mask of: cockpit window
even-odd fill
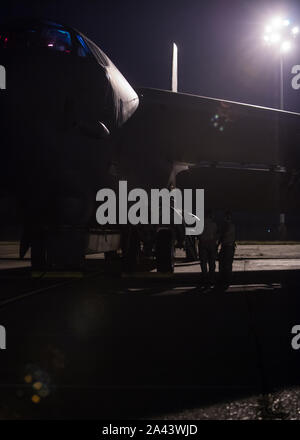
[[[49,28],[47,29],[43,29],[41,35],[41,36],[43,40],[42,44],[47,47],[54,50],[69,53],[71,52],[72,46],[71,36],[69,32],[62,30],[54,28]]]
[[[0,33],[0,49],[45,49],[67,53],[67,54],[71,53],[72,47],[72,42],[70,32],[50,26],[43,26],[34,28],[9,30]]]
[[[90,50],[84,40],[80,35],[76,35],[78,42],[79,43],[77,52],[78,56],[83,57],[93,56]]]
[[[99,63],[103,66],[107,66],[109,65],[109,61],[105,54],[104,54],[98,46],[90,40],[87,38],[86,37],[86,42],[89,48]]]

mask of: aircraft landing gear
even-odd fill
[[[87,233],[83,230],[63,229],[43,230],[41,229],[34,232],[31,242],[31,259],[32,269],[36,271],[61,270],[69,270],[76,271],[84,269],[85,254],[87,239]]]
[[[123,267],[124,271],[128,273],[136,270],[139,261],[140,253],[140,238],[137,229],[133,227],[128,229],[123,235],[122,238],[123,243],[122,245],[123,263]]]
[[[172,229],[162,228],[156,232],[155,245],[155,256],[157,272],[168,273],[173,273],[175,264],[175,251],[174,234]],[[134,272],[137,268],[139,262],[140,264],[141,250],[141,237],[139,231],[133,227],[126,231],[122,238],[123,242],[122,250],[123,256],[123,270],[126,272]]]
[[[174,271],[175,258],[174,253],[175,255],[173,232],[171,229],[162,229],[157,232],[156,247],[156,260],[157,272],[169,272],[173,273]]]

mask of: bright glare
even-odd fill
[[[280,34],[276,33],[277,34],[272,34],[270,38],[271,42],[275,43],[279,41],[280,41],[281,37]]]
[[[293,48],[293,44],[291,36],[295,37],[299,34],[300,36],[300,26],[291,26],[291,22],[289,19],[282,17],[278,16],[273,18],[265,27],[265,31],[263,37],[265,44],[272,47],[272,46],[281,52],[287,52]]]
[[[286,41],[282,43],[281,47],[281,51],[287,52],[288,51],[291,49],[291,43],[290,41]]]
[[[277,28],[281,26],[283,22],[282,18],[280,17],[275,17],[272,21],[272,23],[273,27]]]

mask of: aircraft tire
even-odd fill
[[[157,272],[165,272],[163,273],[169,272],[174,273],[174,245],[173,234],[171,229],[162,229],[157,233],[156,250],[156,262]]]
[[[123,248],[123,270],[128,273],[129,272],[134,272],[137,268],[138,263],[140,254],[140,241],[138,232],[136,228],[129,228],[123,240],[125,244]]]

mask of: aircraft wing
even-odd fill
[[[168,163],[179,163],[188,165],[190,170],[180,173],[187,177],[185,184],[180,174],[177,179],[183,186],[204,188],[212,195],[213,204],[223,208],[222,197],[216,196],[217,188],[221,189],[224,181],[232,182],[227,195],[232,199],[239,189],[239,183],[245,182],[248,186],[247,193],[257,194],[249,200],[241,188],[239,205],[230,209],[244,209],[244,205],[280,209],[283,199],[291,198],[288,204],[294,204],[299,198],[300,146],[300,114],[257,106],[204,97],[153,89],[139,89],[140,106],[136,113],[126,125],[121,133],[123,145],[127,144],[127,149],[133,153],[141,171],[141,181],[151,181],[151,172],[147,171],[155,160],[153,167],[155,177],[164,173],[160,170],[166,169]],[[258,187],[268,190],[258,205]],[[271,171],[263,176],[262,171]],[[138,173],[136,165],[134,173]]]
[[[139,89],[139,94],[141,101],[140,108],[132,122],[136,135],[145,146],[158,142],[165,154],[169,155],[174,160],[197,163],[203,161],[255,163],[289,166],[294,166],[295,162],[300,165],[300,150],[298,146],[300,138],[300,114],[262,107],[217,99],[152,89]]]

